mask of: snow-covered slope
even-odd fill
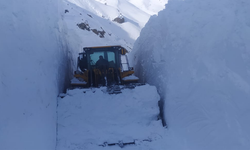
[[[63,49],[62,41],[58,35],[58,20],[57,1],[43,0],[44,1],[36,0],[21,1],[10,0],[6,1],[0,1],[0,16],[1,20],[0,27],[0,111],[0,150],[54,150],[56,142],[56,100],[58,93],[62,91],[65,77],[65,72],[68,72],[67,67],[67,58]]]
[[[62,0],[62,4],[59,10],[62,24],[61,29],[61,33],[66,40],[72,59],[71,63],[73,67],[76,67],[76,58],[78,57],[78,53],[83,51],[83,47],[87,47],[109,45],[121,45],[131,52],[135,41],[139,35],[142,28],[148,20],[150,16],[157,13],[164,8],[164,6],[167,2],[167,0],[162,0],[150,1],[150,3],[146,0],[133,1],[125,0]],[[118,23],[114,21],[117,17],[125,19],[123,23]]]
[[[82,48],[88,46],[113,45],[121,45],[125,47],[129,50],[131,50],[133,46],[134,42],[139,35],[141,29],[145,24],[148,20],[150,16],[157,13],[164,8],[165,3],[167,3],[167,0],[155,1],[150,1],[150,3],[145,0],[136,1],[124,0],[63,0],[64,4],[61,9],[61,13],[62,19],[65,24],[64,28],[65,30],[66,37],[72,44],[71,48],[76,50],[77,52],[82,51]],[[118,17],[125,20],[123,23],[119,23],[112,21]],[[103,32],[103,36],[99,37],[93,30]],[[77,24],[81,24],[88,27],[81,30]]]
[[[167,144],[168,143],[170,149],[197,149],[218,150],[225,149],[229,150],[242,149],[250,149],[250,123],[249,119],[250,115],[250,45],[250,2],[247,0],[233,1],[235,0],[220,0],[222,1],[208,0],[199,1],[191,0],[181,1],[175,0],[171,0],[166,6],[165,10],[159,13],[158,17],[155,16],[151,18],[142,31],[140,37],[136,42],[134,48],[133,61],[136,66],[137,73],[144,81],[157,86],[161,94],[165,99],[165,114],[169,129]]]

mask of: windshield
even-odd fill
[[[116,64],[115,57],[115,53],[111,51],[98,51],[100,52],[95,52],[91,54],[90,55],[90,63],[92,66],[97,64],[96,63],[100,58],[100,56],[104,57],[102,58],[108,61],[109,65],[109,67],[115,67],[115,62]]]

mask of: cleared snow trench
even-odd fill
[[[155,148],[155,142],[161,140],[164,134],[165,130],[162,125],[162,121],[158,119],[159,115],[159,109],[158,102],[160,98],[155,87],[148,85],[138,86],[133,89],[122,89],[122,93],[118,94],[113,94],[111,95],[106,92],[106,87],[87,89],[79,89],[69,90],[64,98],[59,98],[58,103],[58,127],[57,146],[57,150],[67,150],[76,149],[93,150],[104,149],[106,145],[111,145],[118,142],[117,146],[108,147],[114,149],[121,149],[121,147],[132,149],[144,149]],[[128,143],[128,145],[123,145],[123,143]]]

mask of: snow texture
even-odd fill
[[[138,76],[137,78],[134,74],[123,78],[121,79],[125,81],[130,80],[139,80]]]
[[[205,0],[201,1],[189,0],[182,1],[176,0],[170,0],[163,11],[156,16],[151,17],[135,43],[131,61],[134,63],[136,72],[142,81],[155,85],[164,99],[165,105],[165,116],[169,129],[168,135],[171,140],[165,141],[168,145],[168,149],[217,150],[233,150],[238,149],[245,150],[250,149],[250,122],[249,118],[250,114],[250,32],[250,4],[249,0],[223,0],[219,1],[211,0]]]
[[[150,16],[157,13],[164,8],[164,4],[168,1],[164,0],[152,2],[151,1],[148,7],[145,6],[147,0],[141,0],[136,2],[128,0],[63,0],[63,4],[60,11],[63,23],[64,33],[66,38],[72,51],[73,55],[77,56],[77,53],[82,52],[82,47],[87,47],[109,45],[121,45],[130,51],[132,50],[135,41],[139,35],[141,30],[144,26],[148,20]],[[121,24],[112,21],[121,15],[125,18],[125,22]],[[97,38],[98,36],[91,30],[95,30],[101,31],[105,31],[103,38]],[[82,30],[76,25],[81,23],[85,23],[88,29]]]
[[[135,87],[135,89],[123,89],[121,94],[108,94],[106,91],[106,87],[87,89],[76,89],[67,91],[67,96],[63,98],[59,98],[58,113],[58,144],[57,149],[61,150],[82,149],[86,150],[109,149],[121,149],[118,145],[109,147],[101,147],[105,142],[110,143],[117,143],[120,141],[125,142],[132,142],[136,139],[136,145],[128,145],[124,147],[125,149],[136,150],[143,149],[148,150],[152,148],[161,149],[164,144],[157,146],[155,142],[162,141],[166,130],[162,127],[161,120],[158,120],[159,111],[158,102],[160,98],[155,87],[153,86],[145,85]]]
[[[84,79],[80,78],[82,80],[79,80],[79,78],[75,78],[75,76],[72,80],[71,78],[71,84],[88,84],[86,83],[88,82],[82,81]]]
[[[122,1],[112,0],[105,1],[99,0],[72,0],[68,1],[64,0],[28,0],[24,1],[16,0],[10,0],[6,1],[2,0],[0,3],[0,16],[1,20],[0,27],[0,150],[50,150],[55,149],[56,143],[56,106],[57,96],[65,87],[68,84],[73,73],[73,67],[76,67],[76,59],[79,52],[82,52],[82,48],[87,46],[108,45],[122,45],[131,50],[134,42],[143,26],[148,20],[151,14],[156,14],[159,10],[164,8],[164,1],[157,2],[157,5],[151,4],[155,7],[147,7],[150,13],[141,10],[142,7],[135,7],[126,0]],[[94,33],[80,29],[76,24],[83,23],[88,23],[91,28],[100,31],[105,31],[105,38],[101,38]],[[116,17],[122,13],[127,22],[121,26],[111,21]],[[118,5],[123,7],[118,11]],[[134,12],[138,12],[138,15],[134,15]],[[105,6],[104,2],[108,3]]]
[[[59,35],[57,1],[45,0],[35,0],[21,1],[10,0],[6,1],[0,1],[0,16],[1,20],[0,27],[0,150],[51,150],[55,149],[56,143],[56,101],[58,93],[62,92],[66,76],[65,72],[68,72],[67,67],[67,58],[63,46],[63,42]]]

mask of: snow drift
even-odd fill
[[[63,90],[63,85],[65,77],[65,71],[67,68],[67,58],[65,52],[62,48],[62,41],[58,35],[58,22],[57,1],[46,0],[44,1],[37,0],[21,1],[10,0],[0,2],[0,13],[1,21],[0,28],[1,32],[0,37],[0,149],[5,150],[51,150],[55,148],[56,140],[56,104],[57,94]]]
[[[165,100],[165,114],[169,129],[169,147],[173,149],[250,149],[250,123],[249,119],[250,115],[250,42],[250,2],[247,0],[242,0],[238,1],[228,0],[219,1],[211,0],[198,1],[192,0],[181,1],[177,0],[172,0],[166,5],[166,9],[159,13],[159,15],[151,18],[142,31],[141,35],[135,44],[133,54],[133,60],[138,74],[144,81],[157,86],[161,95]]]

